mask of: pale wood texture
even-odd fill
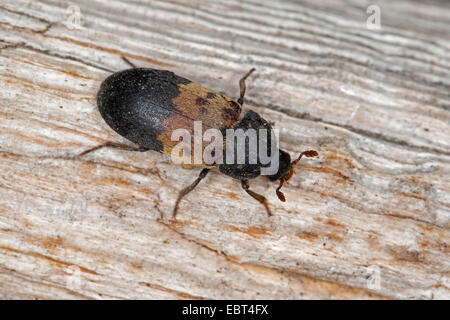
[[[127,1],[1,0],[0,9],[0,298],[163,298],[246,298],[250,299],[379,298],[450,299],[450,111],[450,4],[444,1],[376,1],[381,10],[381,31],[366,28],[368,1],[268,1],[257,0]],[[168,69],[229,96],[238,96],[238,79],[251,67],[258,69],[248,81],[246,109],[254,109],[281,129],[281,145],[292,154],[308,149],[318,150],[321,158],[304,160],[285,190],[287,202],[283,204],[275,197],[275,184],[262,177],[250,183],[254,190],[268,196],[274,215],[270,220],[262,207],[241,190],[240,183],[214,171],[182,202],[177,223],[168,221],[178,191],[196,178],[199,170],[188,170],[172,165],[169,158],[155,152],[139,153],[104,149],[80,159],[74,155],[107,140],[126,142],[106,125],[97,111],[95,97],[100,84],[111,72],[127,68],[121,54],[140,66]],[[79,6],[82,18],[77,28],[76,9],[70,4]]]

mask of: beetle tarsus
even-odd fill
[[[210,170],[211,169],[204,168],[200,173],[197,179],[190,185],[181,190],[176,201],[175,206],[173,212],[173,220],[175,220],[179,205],[180,202],[184,196],[185,196],[193,190],[199,183],[202,179],[204,179]]]
[[[271,210],[270,209],[268,205],[267,199],[263,196],[249,189],[250,188],[249,185],[248,180],[241,180],[241,185],[244,190],[252,197],[262,204],[263,204],[266,209],[268,216],[272,216]]]

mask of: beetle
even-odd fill
[[[108,147],[141,152],[153,150],[170,156],[176,142],[171,140],[171,133],[178,128],[183,128],[193,133],[193,122],[200,119],[206,127],[217,129],[223,132],[227,129],[241,129],[245,131],[251,128],[263,128],[272,133],[272,126],[254,111],[248,111],[240,118],[246,89],[245,80],[255,71],[254,67],[239,80],[240,96],[236,101],[226,95],[213,91],[169,71],[146,68],[138,68],[123,56],[122,59],[133,67],[112,74],[103,81],[97,94],[97,106],[102,117],[109,126],[117,133],[138,146],[134,147],[113,142],[107,142],[82,152],[79,156],[83,156],[101,148]],[[181,199],[194,189],[207,175],[210,170],[217,167],[224,174],[241,181],[242,188],[252,197],[264,206],[269,216],[272,215],[266,198],[250,189],[249,181],[261,175],[261,170],[264,166],[259,159],[255,164],[240,164],[235,161],[209,165],[203,162],[199,165],[202,169],[197,179],[190,185],[180,191],[173,210],[173,219],[175,219]],[[287,183],[294,173],[294,167],[303,156],[310,157],[315,157],[319,154],[313,150],[304,151],[293,161],[286,151],[278,149],[279,159],[278,171],[267,177],[271,180],[279,180],[279,185],[275,191],[280,201],[286,202],[284,194],[280,190],[284,183]],[[249,152],[247,147],[243,152]],[[245,154],[246,161],[249,154]],[[271,143],[269,138],[266,143]]]

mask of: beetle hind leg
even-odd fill
[[[121,56],[122,60],[126,63],[133,68],[137,68],[138,67],[127,58],[125,56]]]
[[[249,195],[262,204],[263,204],[268,214],[268,216],[272,216],[271,210],[270,210],[267,199],[263,196],[249,189],[250,187],[248,181],[249,180],[241,180],[241,185],[242,187]]]
[[[199,183],[202,179],[204,179],[210,170],[211,169],[204,168],[200,173],[197,179],[190,185],[181,190],[176,201],[175,206],[173,212],[173,219],[175,220],[179,205],[180,202],[184,196],[185,196],[193,190]]]
[[[122,150],[131,151],[144,152],[150,150],[149,148],[141,147],[135,147],[113,142],[106,142],[106,143],[96,146],[83,152],[77,155],[79,156],[76,157],[80,157],[100,149],[109,147],[110,148],[114,148]]]
[[[237,101],[241,106],[243,105],[246,88],[245,81],[251,74],[253,72],[257,69],[253,68],[252,68],[241,78],[239,82],[240,92],[240,96],[238,100]]]

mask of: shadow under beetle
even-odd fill
[[[171,140],[172,131],[179,128],[184,128],[193,133],[193,121],[201,121],[204,126],[217,129],[224,133],[226,129],[240,129],[244,130],[263,128],[269,131],[267,142],[269,146],[272,128],[270,124],[256,113],[252,111],[246,112],[243,118],[239,120],[246,90],[245,81],[255,69],[251,69],[239,82],[240,96],[236,101],[224,95],[213,91],[169,71],[146,68],[138,68],[129,61],[123,57],[124,61],[134,67],[112,74],[103,81],[97,95],[97,103],[101,116],[110,127],[119,134],[137,145],[133,147],[112,142],[107,142],[82,152],[79,156],[85,155],[101,148],[108,147],[131,151],[142,151],[154,150],[170,156],[173,148],[177,142]],[[224,174],[240,180],[242,188],[252,197],[263,204],[269,216],[272,215],[265,197],[251,190],[248,181],[260,175],[263,165],[260,161],[259,156],[256,164],[238,164],[235,156],[235,162],[229,163],[224,160],[221,164],[208,165],[204,163],[196,166],[203,167],[198,178],[190,185],[180,191],[173,212],[173,218],[175,219],[181,199],[195,188],[201,180],[205,178],[211,168],[217,167]],[[276,194],[281,201],[286,201],[285,196],[279,189],[295,174],[293,167],[303,156],[310,157],[318,156],[317,151],[311,150],[303,152],[293,161],[287,152],[279,149],[279,164],[277,173],[267,176],[271,180],[279,180],[279,185],[276,190]],[[248,152],[248,140],[244,151]],[[249,154],[245,154],[246,160]]]

